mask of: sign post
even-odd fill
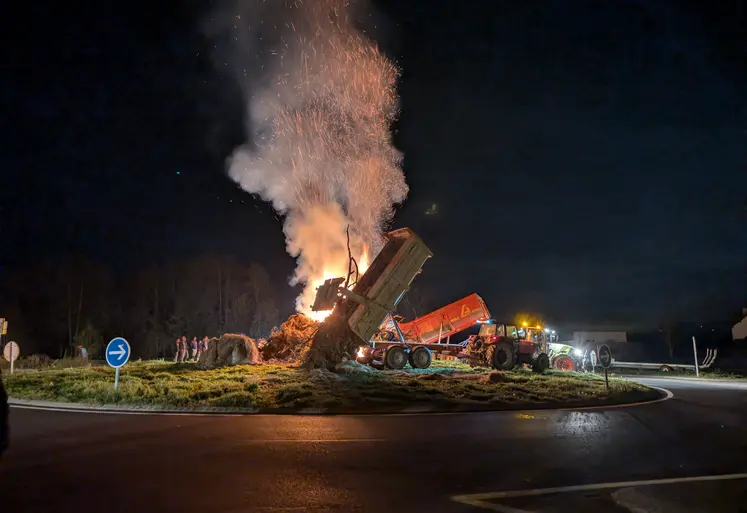
[[[12,374],[14,371],[14,362],[18,357],[20,353],[19,347],[17,343],[12,341],[5,345],[3,351],[3,355],[6,360],[10,362],[10,373]]]
[[[692,339],[693,343],[694,361],[695,367],[696,377],[699,377],[699,369],[697,353],[696,339],[693,335]]]
[[[600,345],[599,348],[599,361],[604,369],[606,389],[609,394],[608,369],[611,365],[612,361],[611,352],[607,345]]]
[[[130,345],[123,337],[116,337],[110,341],[105,350],[105,356],[107,364],[111,367],[115,369],[115,376],[114,389],[117,390],[119,382],[120,368],[126,364],[130,357]]]

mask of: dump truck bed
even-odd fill
[[[353,289],[354,293],[359,296],[364,304],[356,303],[349,312],[348,323],[353,332],[367,343],[379,329],[387,316],[397,305],[409,288],[412,281],[420,272],[425,261],[432,256],[431,252],[419,237],[407,227],[386,233],[387,242],[382,250],[376,257],[369,268],[363,275]]]

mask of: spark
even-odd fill
[[[257,135],[252,143],[236,149],[230,161],[229,175],[245,190],[271,202],[278,213],[285,216],[284,230],[288,252],[297,259],[297,268],[291,284],[306,284],[297,301],[297,310],[317,318],[323,314],[309,311],[316,289],[325,279],[348,275],[348,255],[346,229],[350,228],[350,248],[361,270],[375,256],[382,244],[381,233],[391,220],[394,206],[404,200],[408,191],[400,166],[402,157],[392,144],[389,127],[399,113],[395,86],[400,70],[379,51],[375,44],[356,30],[348,14],[348,0],[315,0],[311,2],[285,2],[279,23],[264,19],[264,36],[274,26],[274,38],[257,36],[255,41],[267,62],[261,62],[264,79],[247,94],[251,125]],[[236,76],[245,76],[247,63],[242,62]]]

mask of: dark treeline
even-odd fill
[[[43,353],[55,358],[75,354],[77,346],[85,346],[91,357],[101,357],[104,345],[114,336],[123,336],[131,343],[134,357],[152,358],[172,355],[176,336],[214,336],[227,332],[243,333],[253,337],[267,336],[274,325],[278,324],[279,316],[274,290],[267,272],[260,264],[241,262],[230,256],[204,255],[163,265],[153,265],[125,275],[116,275],[109,269],[84,257],[70,257],[65,260],[43,260],[22,269],[4,270],[1,278],[0,315],[9,321],[9,333],[3,341],[14,340],[19,343],[23,354]]]

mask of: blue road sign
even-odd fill
[[[611,365],[612,359],[611,355],[611,351],[607,345],[600,345],[598,352],[599,360],[603,368],[608,369]]]
[[[118,337],[110,341],[106,348],[105,355],[107,364],[111,367],[117,369],[126,364],[130,356],[130,345],[124,338]]]

